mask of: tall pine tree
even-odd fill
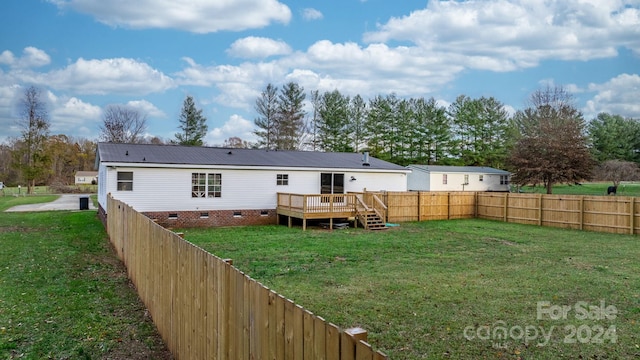
[[[343,95],[337,90],[330,92],[325,92],[322,96],[320,100],[318,131],[319,144],[322,150],[329,152],[349,152],[353,151],[351,137],[352,133],[349,121],[349,97]]]
[[[191,96],[187,96],[184,101],[179,121],[181,122],[179,127],[182,132],[175,134],[176,141],[175,142],[181,145],[194,146],[203,146],[203,139],[206,135],[208,128],[206,121],[207,120],[202,114],[202,110],[196,108],[195,102]]]
[[[254,121],[257,128],[254,132],[258,139],[257,144],[259,148],[270,150],[276,149],[277,126],[278,104],[277,89],[273,84],[268,84],[262,92],[260,97],[256,100],[255,109],[259,116]]]
[[[307,133],[304,119],[306,114],[303,108],[306,96],[303,88],[296,83],[290,82],[283,86],[278,97],[278,106],[276,118],[276,135],[275,142],[277,150],[300,150],[304,143],[304,139]]]

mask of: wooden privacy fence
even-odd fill
[[[111,241],[119,257],[125,264],[128,274],[170,351],[178,359],[359,359],[375,360],[387,358],[383,353],[372,350],[371,346],[353,331],[343,330],[308,311],[252,279],[225,261],[184,240],[177,234],[163,228],[129,206],[109,196],[107,230]]]
[[[468,218],[482,218],[517,223],[578,229],[602,232],[635,234],[640,233],[640,201],[632,197],[526,194],[479,192],[385,192],[376,194],[387,207],[387,222],[423,221]]]
[[[636,234],[640,231],[640,202],[633,197],[559,195],[533,194],[489,193],[477,193],[477,217],[481,218],[499,220],[509,222],[586,230],[601,232]]]
[[[475,213],[476,193],[472,192],[385,192],[376,194],[383,202],[387,207],[387,222],[394,222],[423,221],[432,220],[439,220],[469,218],[475,218]]]

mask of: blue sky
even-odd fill
[[[640,119],[640,0],[478,0],[474,1],[302,0],[4,0],[0,6],[0,142],[19,135],[17,104],[27,86],[35,85],[43,89],[51,121],[51,133],[97,139],[104,106],[121,103],[137,108],[147,115],[148,135],[170,140],[178,130],[180,110],[185,97],[191,95],[208,120],[209,132],[205,140],[208,145],[218,145],[233,135],[252,142],[255,100],[269,82],[279,86],[293,80],[307,90],[338,91],[348,95],[359,94],[365,98],[393,93],[401,97],[432,97],[447,106],[459,95],[496,97],[511,112],[523,108],[530,93],[551,84],[569,89],[587,120],[602,111]]]

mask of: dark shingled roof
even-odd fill
[[[159,164],[214,165],[252,167],[293,167],[351,169],[391,170],[408,172],[406,168],[369,156],[369,166],[363,166],[363,155],[358,153],[333,153],[302,151],[280,151],[256,149],[240,149],[209,147],[196,147],[172,145],[137,144],[107,143],[98,143],[97,160],[101,162],[140,164]]]
[[[409,165],[408,168],[412,169],[416,169],[424,171],[442,172],[457,173],[476,173],[491,174],[507,175],[511,174],[507,171],[489,167],[469,166],[449,166],[427,165]]]

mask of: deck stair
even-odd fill
[[[358,211],[357,216],[358,219],[365,229],[370,230],[382,230],[387,229],[386,223],[383,220],[374,210],[366,209],[367,210]]]

